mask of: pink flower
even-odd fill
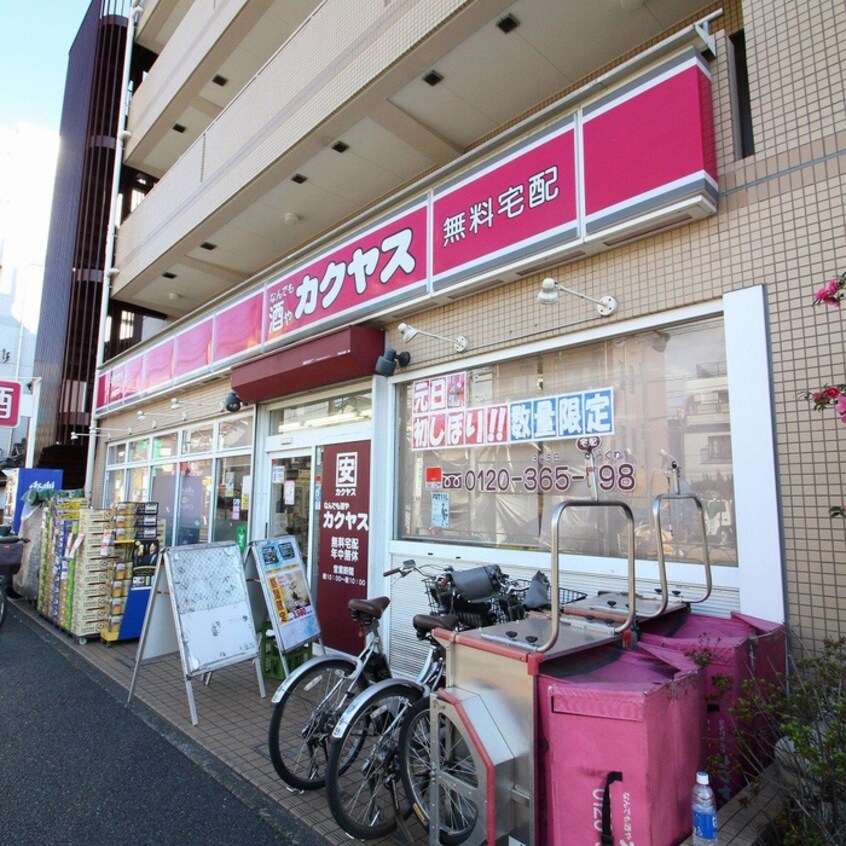
[[[813,403],[816,410],[821,410],[836,401],[846,402],[846,394],[845,396],[838,386],[826,386],[821,389],[810,394],[810,398]],[[843,411],[846,412],[846,407]]]
[[[846,282],[842,276],[828,282],[816,292],[814,299],[814,304],[817,305],[823,303],[839,308],[844,297],[842,290]]]
[[[846,423],[846,396],[841,396],[837,401],[835,407],[835,411],[840,417],[842,422]]]

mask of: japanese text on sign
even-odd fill
[[[446,247],[466,237],[468,232],[475,236],[483,227],[492,228],[499,215],[511,220],[522,214],[526,208],[534,208],[555,199],[558,195],[558,166],[552,165],[539,173],[531,174],[525,184],[510,185],[495,197],[489,196],[471,203],[468,209],[459,211],[445,218],[442,225],[443,246]]]
[[[466,373],[416,381],[412,387],[412,449],[417,450],[502,445],[521,442],[568,439],[596,435],[610,435],[614,433],[613,388],[609,387],[470,408],[466,407]]]
[[[268,287],[264,337],[270,340],[302,327],[370,302],[387,293],[392,293],[414,283],[423,281],[427,278],[425,208],[420,207],[343,245],[329,254],[284,277]]]
[[[17,426],[19,419],[19,410],[21,390],[20,382],[14,382],[0,381],[0,426],[8,426],[12,427]]]

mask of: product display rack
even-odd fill
[[[56,498],[51,500],[49,510],[45,515],[44,538],[37,605],[41,614],[83,644],[90,637],[99,633],[107,612],[108,580],[114,554],[108,543],[112,522],[112,510],[90,509],[86,500],[79,498]]]
[[[121,502],[114,505],[112,540],[115,555],[109,572],[107,604],[107,613],[99,633],[102,640],[112,642],[140,637],[164,530],[164,521],[158,520],[158,503]]]

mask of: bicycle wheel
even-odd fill
[[[401,725],[408,711],[421,694],[407,686],[388,685],[364,701],[353,715],[340,736],[334,735],[330,747],[326,781],[328,805],[335,820],[342,829],[353,837],[366,840],[385,837],[396,828],[398,811],[405,817],[410,811],[402,796],[403,806],[400,810],[395,807],[395,792],[402,793],[398,768],[398,751]]]
[[[478,779],[474,762],[468,745],[455,725],[441,716],[437,730],[439,748],[437,760],[442,779],[439,785],[438,805],[439,813],[439,842],[445,846],[457,846],[465,841],[473,831],[478,815],[478,807],[462,788],[465,784],[478,789]],[[428,830],[430,794],[435,757],[432,753],[429,696],[417,702],[410,710],[403,725],[400,740],[400,769],[404,787],[416,815]]]
[[[319,659],[311,666],[307,665],[295,684],[286,690],[274,708],[269,729],[269,751],[275,770],[286,784],[300,790],[313,790],[325,785],[326,762],[332,730],[343,711],[353,698],[366,688],[368,682],[362,673],[354,682],[351,678],[357,666],[355,661],[338,657],[328,660]]]
[[[7,593],[5,585],[0,585],[0,626],[1,628],[5,620],[7,609]]]

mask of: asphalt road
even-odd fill
[[[326,843],[205,752],[140,704],[124,707],[126,692],[12,607],[0,634],[0,846],[243,846],[316,846]]]

